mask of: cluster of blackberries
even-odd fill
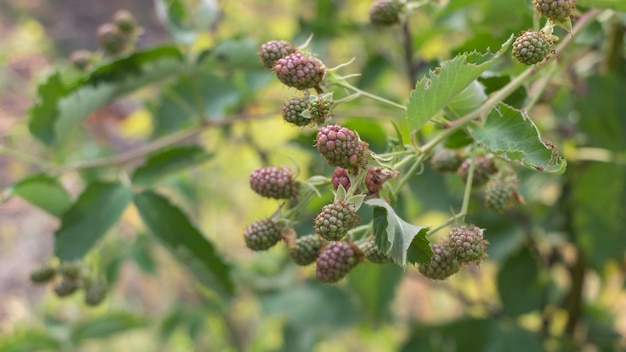
[[[513,207],[516,201],[521,201],[521,196],[517,193],[516,189],[519,182],[516,175],[510,170],[499,170],[493,158],[485,155],[478,155],[474,160],[474,172],[472,180],[472,186],[475,187],[485,186],[484,193],[484,203],[486,207],[496,213],[502,213]],[[456,172],[464,182],[468,179],[469,170],[472,162],[472,158],[462,156],[460,152],[454,150],[442,148],[435,151],[429,160],[431,168],[435,171],[442,174],[452,172]]]
[[[137,37],[141,31],[134,16],[128,10],[118,10],[112,17],[111,22],[100,25],[97,30],[97,38],[103,52],[107,55],[115,56],[131,50]],[[73,66],[79,70],[84,71],[88,70],[96,59],[94,54],[86,50],[76,50],[70,56],[70,60]]]
[[[420,265],[418,269],[425,276],[434,280],[443,280],[458,272],[463,265],[472,264],[479,265],[482,260],[486,257],[486,248],[488,243],[483,236],[483,230],[473,225],[452,227],[446,239],[440,244],[435,244],[431,245],[434,254],[431,258],[430,263],[424,265]]]
[[[97,306],[103,301],[106,296],[107,290],[107,285],[103,280],[90,278],[83,274],[79,265],[71,263],[64,263],[58,266],[46,265],[32,271],[30,275],[30,279],[33,283],[42,284],[53,283],[53,290],[58,297],[66,297],[71,295],[81,289],[83,289],[85,293],[84,301],[86,305],[93,306]]]
[[[552,35],[552,28],[556,25],[568,23],[576,10],[576,0],[533,0],[534,8],[540,16],[546,17],[548,20],[546,27],[540,31],[529,30],[524,32],[517,37],[513,45],[513,56],[521,63],[527,65],[531,65],[539,63],[550,57],[552,50],[552,46],[558,42],[558,37]]]

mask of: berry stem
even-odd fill
[[[471,193],[472,186],[476,160],[476,155],[475,148],[472,148],[471,155],[471,160],[470,167],[468,171],[468,176],[466,182],[464,193],[463,201],[460,213],[455,216],[461,219],[463,223],[468,210]]]
[[[361,96],[364,96],[396,108],[401,110],[406,111],[406,107],[405,106],[392,101],[373,94],[369,93],[358,88],[353,86],[347,82],[342,80],[335,83],[334,84],[344,88],[352,91]]]

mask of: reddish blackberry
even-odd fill
[[[258,194],[264,197],[278,199],[288,199],[296,196],[299,188],[299,183],[294,178],[292,170],[286,167],[262,167],[253,171],[249,178],[249,182],[252,189]]]
[[[279,80],[284,84],[291,87],[302,90],[313,88],[319,89],[319,85],[322,81],[325,75],[325,67],[318,59],[295,52],[277,60],[273,68]]]
[[[374,241],[371,240],[365,243],[364,252],[366,258],[371,262],[380,264],[387,263],[391,262],[391,259],[384,252],[379,249]]]
[[[336,201],[330,204],[325,205],[315,219],[314,227],[316,234],[325,239],[331,241],[336,241],[342,239],[350,229],[354,227],[358,221],[357,215],[349,203],[342,201]]]
[[[483,230],[473,225],[466,225],[468,226],[457,227],[453,227],[450,231],[448,239],[449,239],[449,247],[455,257],[462,263],[474,263],[479,264],[481,260],[485,258],[486,254],[486,249],[488,242],[483,239]]]
[[[331,180],[334,189],[337,190],[340,184],[346,190],[350,189],[351,183],[348,173],[346,169],[341,167],[336,167],[332,175]]]
[[[426,277],[435,280],[443,280],[458,272],[460,269],[460,265],[453,252],[449,247],[447,241],[442,244],[433,244],[431,247],[434,253],[429,264],[419,265],[419,271]]]
[[[521,63],[527,65],[531,65],[536,64],[544,60],[551,50],[554,40],[545,35],[543,32],[527,31],[514,40],[512,52],[513,56]]]
[[[289,249],[289,256],[293,259],[296,264],[303,266],[308,265],[312,263],[318,258],[320,250],[325,242],[317,235],[307,235],[297,239],[294,247]]]
[[[292,44],[286,41],[282,40],[271,40],[261,45],[259,53],[263,66],[272,70],[277,61],[283,57],[296,52],[297,48]]]
[[[396,24],[400,22],[400,18],[399,15],[404,5],[398,0],[377,0],[370,6],[369,13],[370,22],[375,25],[382,26],[388,26]]]
[[[245,229],[244,234],[245,243],[249,249],[256,251],[261,251],[269,249],[278,243],[282,238],[282,232],[280,227],[273,220],[268,218],[254,222]]]
[[[333,283],[338,281],[347,275],[353,268],[357,266],[361,259],[362,254],[354,244],[343,242],[332,242],[323,248],[321,253],[316,261],[316,275],[319,280],[326,283]]]
[[[436,172],[442,174],[456,171],[463,161],[459,153],[453,150],[449,149],[443,149],[443,148],[435,151],[429,160],[431,168]]]
[[[475,160],[474,174],[473,177],[472,186],[476,187],[483,185],[488,181],[490,176],[494,174],[498,171],[494,161],[492,159],[485,156],[477,156]],[[465,183],[467,180],[469,171],[472,160],[471,158],[466,158],[459,167],[457,171],[459,175]]]
[[[534,7],[538,13],[552,21],[554,23],[563,23],[569,20],[571,16],[572,16],[576,9],[576,0],[533,0]]]
[[[282,109],[282,115],[284,120],[289,123],[293,124],[297,126],[305,126],[311,124],[311,118],[303,115],[303,112],[309,108],[309,98],[304,97],[304,98],[295,97],[285,102]]]
[[[356,171],[367,164],[367,159],[368,147],[367,143],[360,141],[357,135],[354,131],[338,125],[330,125],[320,128],[317,135],[316,142],[316,146],[318,150],[326,159],[331,166],[337,166],[345,168],[351,171]]]

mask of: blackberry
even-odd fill
[[[92,55],[89,51],[85,50],[78,50],[71,53],[70,57],[70,61],[75,68],[81,71],[86,71],[91,65],[92,59]]]
[[[357,135],[354,131],[338,125],[331,125],[320,128],[317,135],[316,142],[316,146],[321,155],[325,157],[330,166],[341,167],[348,169],[352,172],[358,172],[359,168],[364,167],[367,163],[367,157],[368,147],[367,143],[360,141]]]
[[[477,187],[483,185],[488,181],[490,176],[496,173],[498,170],[495,163],[492,159],[485,156],[477,156],[475,160],[474,174],[473,177],[472,186]],[[458,168],[457,172],[464,182],[468,181],[467,180],[469,171],[472,160],[471,158],[466,158]]]
[[[514,205],[515,185],[493,177],[487,184],[485,192],[485,196],[484,203],[487,208],[496,213],[502,213],[510,209]]]
[[[431,247],[434,253],[429,264],[420,265],[418,269],[424,276],[433,280],[443,280],[458,272],[460,269],[460,264],[446,241],[442,244],[433,244]]]
[[[379,264],[388,263],[392,261],[383,251],[379,250],[376,244],[373,240],[371,240],[365,243],[364,252],[366,258],[371,262]]]
[[[429,161],[431,168],[436,172],[442,174],[456,171],[463,161],[459,153],[453,150],[449,149],[442,149],[435,150]]]
[[[305,126],[311,124],[311,117],[303,116],[303,112],[309,108],[309,98],[303,98],[295,97],[285,102],[282,109],[282,115],[284,120],[289,123],[293,124],[297,126]]]
[[[339,189],[339,185],[342,185],[345,190],[349,189],[351,185],[351,182],[349,177],[348,172],[346,169],[341,167],[337,167],[333,172],[332,176],[331,177],[331,181],[335,190]]]
[[[573,14],[576,9],[576,0],[533,0],[534,7],[538,13],[547,18],[554,23],[563,23],[569,20]]]
[[[84,301],[86,305],[91,306],[96,306],[100,304],[106,297],[107,290],[107,286],[105,282],[101,280],[97,280],[93,281],[89,281],[85,283],[85,296]]]
[[[340,240],[346,235],[348,231],[356,225],[358,221],[357,215],[349,203],[342,201],[336,201],[322,207],[321,212],[316,217],[314,223],[314,229],[317,235],[327,240],[332,241]]]
[[[126,35],[130,35],[134,33],[137,29],[137,22],[134,16],[129,11],[125,10],[118,10],[113,16],[113,22],[120,32]]]
[[[361,259],[362,254],[354,244],[343,242],[332,242],[325,247],[324,247],[316,261],[316,277],[321,281],[327,283],[333,283],[338,281],[347,275],[353,268],[357,266]]]
[[[31,282],[36,283],[45,283],[51,281],[56,275],[56,271],[53,267],[49,266],[44,266],[34,270],[30,273],[30,278]]]
[[[269,218],[254,222],[245,229],[244,234],[245,243],[249,249],[256,251],[261,251],[269,249],[278,243],[282,238],[282,233],[281,229],[276,222]]]
[[[450,249],[459,262],[464,263],[474,263],[479,264],[481,260],[486,257],[486,249],[488,242],[483,237],[483,230],[473,225],[466,225],[468,226],[457,227],[453,227],[450,231],[448,239]]]
[[[54,286],[53,290],[58,297],[63,297],[68,296],[74,293],[80,286],[78,280],[75,280],[64,277]]]
[[[310,118],[311,122],[318,124],[322,124],[326,122],[331,119],[334,115],[332,108],[333,100],[329,98],[323,96],[319,96],[312,99],[309,106]]]
[[[289,256],[293,259],[296,264],[303,266],[308,265],[312,263],[318,258],[320,250],[325,242],[317,235],[307,235],[297,239],[294,247],[289,249]]]
[[[375,25],[380,26],[388,26],[396,24],[400,22],[400,17],[399,15],[404,5],[398,0],[377,0],[370,6],[369,13],[370,22]]]
[[[127,47],[128,42],[126,36],[120,31],[118,27],[111,23],[107,23],[100,26],[97,31],[97,36],[100,44],[105,53],[112,55],[121,54]]]
[[[318,59],[295,52],[281,58],[277,60],[272,70],[276,73],[277,77],[283,84],[300,90],[304,90],[312,88],[319,90],[319,85],[322,81],[325,75],[325,67]]]
[[[258,54],[260,57],[264,67],[272,70],[277,61],[283,57],[296,52],[297,51],[296,47],[292,44],[286,41],[282,40],[271,40],[261,45],[260,50]]]
[[[299,183],[294,178],[292,170],[286,167],[263,167],[257,169],[250,174],[249,181],[251,189],[263,197],[278,199],[288,199],[296,196],[299,188]]]
[[[536,64],[544,60],[550,52],[551,48],[555,41],[543,33],[543,32],[527,31],[518,36],[513,44],[512,54],[521,64],[530,65]]]

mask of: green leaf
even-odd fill
[[[72,206],[62,216],[60,229],[55,232],[55,255],[61,259],[69,261],[82,258],[120,217],[132,197],[132,191],[119,183],[94,182],[88,185]]]
[[[408,259],[410,263],[423,263],[430,259],[432,255],[432,250],[426,237],[428,227],[413,225],[405,221],[399,217],[391,206],[382,199],[368,199],[365,203],[374,207],[374,226],[377,244],[380,249],[386,252],[393,260],[398,265],[405,267]],[[380,233],[383,227],[385,229],[384,233]],[[408,256],[406,252],[411,252]]]
[[[626,3],[622,0],[578,0],[577,3],[580,6],[584,6],[596,8],[607,9],[612,9],[618,11],[626,11]]]
[[[59,217],[72,206],[72,200],[70,196],[56,178],[42,173],[23,178],[10,187],[9,194],[14,194],[22,198],[45,211],[54,216]]]
[[[403,276],[403,270],[396,265],[390,264],[376,264],[366,263],[358,266],[349,275],[348,280],[349,284],[359,297],[362,303],[361,309],[367,313],[372,322],[378,325],[383,323],[391,317],[390,307],[395,298],[395,292]]]
[[[130,254],[132,258],[139,268],[145,273],[152,274],[156,274],[156,264],[152,254],[150,242],[147,236],[143,235],[137,237],[135,241],[132,245],[130,249]]]
[[[64,83],[59,72],[52,75],[38,88],[39,100],[29,111],[31,118],[29,129],[34,136],[46,144],[50,145],[62,138],[70,130],[76,127],[87,116],[98,108],[120,96],[146,85],[165,78],[173,74],[185,71],[188,67],[182,63],[183,57],[179,49],[173,46],[162,46],[142,51],[133,53],[102,65],[91,72],[70,83]]]
[[[594,163],[587,168],[578,176],[574,179],[573,190],[573,227],[576,232],[575,240],[583,251],[593,267],[601,271],[606,262],[610,260],[622,261],[626,248],[626,190],[626,169],[622,166],[604,163]]]
[[[165,150],[159,150],[149,155],[143,165],[139,166],[134,172],[132,176],[132,183],[138,185],[147,186],[159,181],[160,179],[169,175],[183,170],[186,168],[198,165],[212,157],[212,155],[207,153],[201,146],[184,146],[172,147]]]
[[[400,351],[405,352],[455,351],[472,352],[484,352],[488,344],[493,327],[495,321],[484,319],[468,319],[456,320],[446,324],[440,325],[419,325],[414,327],[408,340]]]
[[[566,160],[558,155],[557,151],[543,142],[537,128],[525,113],[501,103],[492,110],[483,126],[476,126],[470,127],[471,134],[478,143],[493,153],[508,160],[515,161],[532,170],[549,173],[564,173],[566,166]]]
[[[487,99],[484,86],[476,80],[474,80],[463,90],[459,94],[452,98],[446,108],[452,115],[452,117],[457,118],[462,116],[480,107]]]
[[[407,106],[407,120],[410,128],[414,130],[420,130],[428,121],[445,107],[460,93],[474,81],[507,50],[513,39],[513,34],[503,45],[498,52],[481,54],[476,52],[460,54],[450,61],[445,61],[437,70],[429,72],[429,77],[423,77],[416,85],[416,89],[410,93],[409,102]]]
[[[545,300],[546,283],[542,279],[539,264],[533,256],[528,248],[525,247],[508,257],[501,267],[497,275],[497,287],[505,312],[512,316],[516,316],[536,310],[540,309]]]
[[[73,329],[71,333],[71,341],[76,345],[80,344],[89,339],[103,339],[119,333],[125,332],[132,329],[143,327],[147,325],[147,321],[138,317],[131,315],[128,313],[118,312],[120,313],[106,313],[105,315],[89,320],[78,323]]]
[[[211,288],[217,288],[224,294],[232,295],[234,291],[233,284],[231,280],[229,267],[217,253],[214,247],[192,223],[183,212],[166,198],[150,191],[145,191],[135,196],[135,204],[145,225],[149,232],[167,246],[182,263],[188,266],[195,275]],[[205,274],[214,280],[208,280]],[[212,287],[215,283],[218,287]]]
[[[168,30],[173,39],[184,44],[189,45],[193,43],[201,32],[205,31],[216,24],[219,17],[220,9],[216,0],[204,0],[192,2],[196,5],[192,8],[188,8],[192,3],[188,1],[178,0],[156,0],[155,4],[158,17],[165,23]]]
[[[502,351],[513,352],[542,351],[544,350],[542,340],[539,335],[518,326],[509,321],[503,321],[493,325],[493,329],[488,347],[484,350],[487,352],[498,352]]]
[[[45,332],[39,331],[31,330],[18,333],[11,336],[3,336],[0,340],[0,352],[22,352],[45,351],[58,351],[62,349],[58,341]]]

